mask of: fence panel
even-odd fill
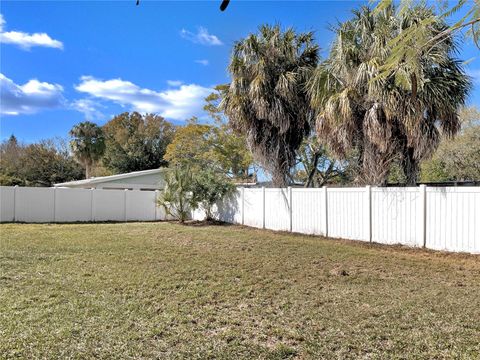
[[[54,222],[54,188],[17,187],[15,197],[16,197],[15,206],[15,217],[16,221],[21,222],[37,223],[50,222]]]
[[[15,202],[15,188],[13,187],[0,186],[0,222],[10,222],[14,221],[15,217],[14,211],[15,207],[14,200]]]
[[[423,240],[421,228],[421,209],[419,188],[415,187],[409,187],[405,188],[372,188],[371,200],[372,222],[372,241],[385,244],[399,244],[419,247],[423,246]]]
[[[263,193],[261,188],[249,189],[246,188],[244,191],[244,225],[260,228],[264,227],[263,226]]]
[[[232,223],[241,224],[242,220],[242,196],[241,189],[238,189],[235,193],[228,197],[222,200],[214,209],[214,217],[221,221]]]
[[[94,221],[125,221],[126,217],[125,211],[126,207],[126,198],[124,190],[107,190],[95,189],[93,198],[94,206]]]
[[[287,231],[290,229],[289,190],[286,188],[278,189],[274,189],[270,188],[265,190],[265,228],[273,230]]]
[[[461,187],[457,188],[427,188],[426,225],[426,247],[432,249],[438,250],[457,251],[480,253],[480,188],[476,187]]]
[[[74,189],[59,188],[55,189],[55,222],[83,222],[92,221],[92,217],[93,213],[92,204],[93,190],[85,189]]]
[[[292,188],[292,231],[300,233],[320,235],[325,235],[324,223],[325,223],[324,203],[325,201],[323,189],[312,189]]]
[[[327,188],[328,236],[338,238],[342,238],[356,240],[368,241],[366,234],[367,232],[365,225],[368,214],[366,212],[366,197],[365,188]]]
[[[156,218],[156,206],[155,191],[147,191],[134,190],[125,192],[126,198],[126,221],[154,221]]]

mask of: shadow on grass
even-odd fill
[[[234,226],[235,224],[230,223],[212,219],[213,220],[201,220],[203,221],[195,220],[189,220],[183,223],[182,223],[178,221],[169,221],[180,225],[196,227],[216,226],[220,226],[225,227]]]

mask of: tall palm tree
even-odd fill
[[[91,166],[102,157],[105,151],[105,138],[102,129],[97,125],[91,122],[87,121],[78,124],[73,127],[70,132],[70,136],[72,137],[70,144],[71,149],[76,159],[85,167],[86,176],[87,180],[90,176]]]
[[[381,185],[385,183],[392,163],[396,161],[401,162],[408,184],[415,184],[421,160],[431,155],[439,144],[439,130],[452,137],[459,129],[458,109],[464,104],[471,83],[462,68],[460,61],[455,58],[456,44],[450,33],[445,31],[448,27],[441,18],[433,17],[431,8],[420,6],[396,12],[394,6],[388,6],[376,12],[366,7],[354,12],[353,18],[335,28],[336,36],[328,60],[317,68],[308,85],[312,106],[317,110],[316,127],[319,138],[324,140],[337,155],[344,158],[352,149],[358,155],[357,160],[361,169],[357,181]],[[420,23],[424,24],[426,19],[430,22],[422,35],[430,39],[443,32],[442,41],[434,44],[426,51],[417,51],[415,39],[410,39],[411,52],[419,54],[414,61],[402,62],[385,76],[383,72],[395,45],[394,38],[400,33]]]
[[[229,119],[230,123],[235,130],[246,135],[248,144],[256,161],[271,173],[273,182],[276,186],[286,186],[289,172],[295,161],[295,153],[304,138],[310,131],[310,124],[313,119],[305,88],[305,84],[309,74],[313,71],[318,61],[318,46],[313,43],[313,33],[296,34],[292,28],[282,32],[280,26],[263,25],[259,29],[258,34],[252,34],[235,44],[229,67],[232,81],[225,93],[221,105]]]

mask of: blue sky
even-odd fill
[[[292,26],[299,31],[313,31],[325,57],[332,39],[328,25],[349,18],[351,9],[362,5],[360,1],[294,1],[232,1],[225,13],[218,10],[220,1],[142,1],[139,7],[133,1],[85,1],[1,1],[0,61],[2,106],[0,136],[2,140],[13,134],[26,143],[57,136],[65,137],[73,125],[86,119],[102,124],[118,113],[132,110],[158,112],[177,124],[194,115],[202,117],[202,100],[214,85],[228,82],[227,66],[230,50],[235,41],[256,30],[262,23],[280,23],[283,27]],[[469,100],[471,104],[480,104],[480,59],[476,58],[480,53],[471,43],[465,43],[459,55],[462,60],[472,59],[467,68],[470,74],[475,77],[476,86]]]

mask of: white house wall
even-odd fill
[[[132,187],[138,189],[155,186],[159,188],[163,188],[165,184],[163,174],[147,174],[133,177],[114,180],[110,180],[105,182],[101,182],[97,184],[95,184],[96,188],[117,187]]]

